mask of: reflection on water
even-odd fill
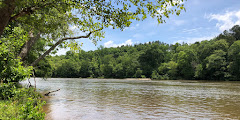
[[[68,119],[75,120],[112,120],[141,119],[192,119],[240,119],[240,82],[208,82],[200,81],[202,82],[194,81],[149,81],[127,80],[79,79],[61,78],[53,78],[46,81],[37,78],[37,88],[41,91],[50,91],[60,89],[60,91],[56,92],[51,96],[45,98],[47,101],[47,105],[43,107],[47,114],[46,119],[49,120],[64,120]]]

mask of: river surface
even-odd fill
[[[177,119],[212,119],[216,120],[227,119],[240,119],[240,82],[215,82],[178,80],[156,81],[109,79],[83,79],[61,78],[54,78],[43,80],[37,77],[37,89],[41,92],[46,92],[61,89],[61,90],[53,93],[49,96],[44,98],[47,102],[44,108],[47,120],[129,120],[142,120]]]

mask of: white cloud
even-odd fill
[[[112,47],[113,45],[113,41],[109,41],[103,44],[105,45],[103,46],[108,47]]]
[[[181,32],[186,33],[192,33],[197,31],[197,29],[183,29],[183,31]]]
[[[124,44],[128,45],[132,45],[132,40],[130,39],[124,42],[126,43]]]
[[[183,29],[182,32],[185,33],[191,34],[195,32],[197,32],[201,29],[203,28],[201,27],[197,28],[189,29]]]
[[[132,39],[130,39],[124,42],[125,43],[116,44],[112,41],[107,41],[109,42],[104,43],[104,47],[108,48],[111,47],[116,47],[124,45],[124,46],[128,45],[132,45],[133,44]]]
[[[212,20],[216,20],[218,21],[216,25],[216,27],[218,27],[220,31],[228,30],[229,29],[235,25],[239,25],[240,23],[240,10],[236,11],[232,11],[230,12],[228,11],[223,14],[211,14],[205,17],[207,18],[211,21]]]
[[[134,25],[136,26],[132,26],[124,28],[124,30],[136,30],[139,26],[139,24]]]
[[[213,39],[216,35],[212,35],[210,36],[196,37],[189,37],[181,40],[175,41],[174,40],[173,44],[178,43],[184,43],[182,42],[190,44],[192,43],[199,42],[205,40],[209,40]]]

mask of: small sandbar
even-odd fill
[[[149,78],[126,78],[123,80],[152,80]]]

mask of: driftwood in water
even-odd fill
[[[60,90],[59,88],[58,90],[47,92],[49,93],[44,94],[45,96],[49,96],[50,93],[56,92]]]

